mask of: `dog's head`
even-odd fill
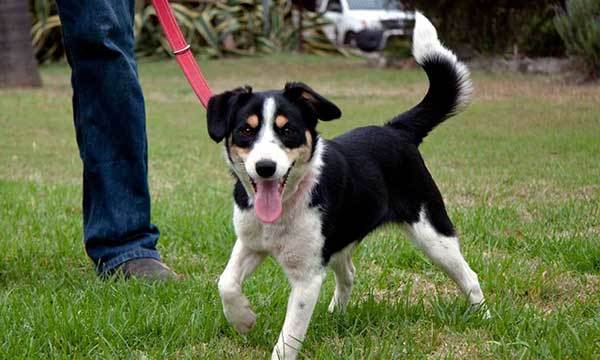
[[[209,136],[217,143],[224,140],[228,158],[233,171],[243,185],[249,197],[253,202],[256,215],[263,223],[273,223],[281,216],[284,202],[289,199],[298,191],[300,183],[309,170],[318,140],[316,129],[318,120],[328,121],[340,118],[341,112],[339,108],[303,83],[288,83],[283,90],[253,93],[251,88],[247,86],[213,96],[209,101],[207,115]]]

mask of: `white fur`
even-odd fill
[[[324,243],[322,232],[322,210],[310,206],[311,192],[318,180],[323,163],[324,143],[318,139],[312,160],[296,170],[304,176],[293,180],[293,195],[283,199],[283,215],[275,224],[265,224],[259,221],[252,209],[241,209],[235,204],[233,219],[237,240],[228,263],[219,281],[219,289],[226,318],[240,333],[248,332],[255,325],[256,317],[248,300],[242,293],[243,282],[262,262],[266,255],[272,255],[285,271],[292,288],[288,302],[285,320],[277,341],[273,349],[271,359],[296,359],[306,334],[325,275],[325,270],[322,264],[322,250]],[[404,225],[414,243],[422,250],[456,282],[474,307],[478,307],[485,302],[477,277],[462,256],[457,238],[440,235],[431,224],[423,208],[418,222]],[[337,309],[344,310],[350,297],[356,269],[352,263],[352,252],[356,244],[352,243],[331,257],[330,265],[335,275],[336,290],[329,306],[330,313]],[[490,317],[487,310],[485,316]]]
[[[218,287],[222,301],[224,314],[229,323],[233,325],[239,333],[246,333],[255,325],[256,316],[252,310],[249,302],[246,297],[242,294],[242,285],[247,276],[249,276],[264,259],[265,254],[248,249],[239,239],[235,244],[230,258],[226,267],[219,280]]]
[[[219,281],[219,289],[226,318],[241,333],[247,332],[254,326],[256,318],[247,299],[242,293],[242,285],[247,276],[251,274],[267,254],[273,256],[283,268],[290,282],[292,289],[289,300],[284,324],[272,354],[272,359],[295,359],[305,336],[325,275],[321,254],[324,243],[324,239],[321,231],[322,219],[321,209],[309,207],[311,192],[317,182],[323,164],[324,142],[317,140],[314,156],[308,164],[298,166],[297,177],[288,179],[289,196],[284,197],[282,217],[275,224],[265,224],[259,221],[252,209],[243,210],[234,204],[234,224],[237,240],[228,263]]]
[[[437,56],[444,58],[453,64],[460,80],[459,89],[459,95],[454,111],[457,112],[465,108],[470,101],[473,89],[468,68],[463,63],[459,61],[454,53],[450,50],[442,45],[438,37],[437,31],[430,21],[423,15],[419,12],[415,12],[415,25],[413,35],[413,41],[412,50],[415,60],[422,66],[427,59]]]
[[[242,209],[235,205],[233,219],[237,240],[228,263],[219,281],[219,289],[226,318],[239,332],[247,332],[254,326],[256,318],[247,299],[242,293],[242,284],[268,254],[273,256],[283,268],[292,288],[289,299],[284,324],[272,353],[272,359],[295,359],[303,342],[325,275],[322,259],[324,240],[322,233],[322,210],[310,206],[311,192],[319,180],[325,149],[323,141],[314,138],[316,148],[312,159],[308,163],[298,164],[291,170],[283,196],[283,212],[281,218],[272,224],[265,224],[258,220],[253,209]],[[468,297],[471,304],[478,305],[483,303],[483,296],[476,275],[462,257],[457,238],[440,235],[427,219],[426,212],[421,210],[419,222],[405,226],[414,242],[421,249],[454,280]],[[275,135],[273,126],[277,105],[273,98],[267,98],[263,105],[263,124],[259,135],[244,164],[231,164],[251,199],[252,193],[247,175],[257,178],[255,167],[257,161],[264,159],[275,161],[278,167],[273,178],[284,176],[291,164],[280,142]],[[421,63],[431,56],[443,56],[454,64],[461,80],[458,107],[466,102],[470,93],[470,83],[466,67],[456,60],[456,56],[439,42],[435,29],[425,17],[417,13],[413,50],[417,62]],[[336,277],[336,289],[328,310],[345,309],[351,293],[355,272],[352,260],[353,243],[332,256],[330,263]]]
[[[422,65],[425,59],[433,54],[438,53],[442,54],[453,62],[456,62],[456,57],[450,50],[446,48],[440,43],[436,29],[430,21],[423,15],[419,12],[415,12],[415,25],[413,33],[413,44],[412,48],[414,57],[417,62]]]
[[[256,171],[256,162],[263,160],[270,160],[276,162],[276,170],[272,178],[279,179],[285,175],[291,165],[291,163],[285,152],[281,143],[275,135],[273,126],[277,104],[273,96],[264,100],[263,109],[263,122],[257,139],[253,146],[245,163],[245,167],[246,173],[254,179],[260,178]]]
[[[283,201],[283,212],[281,218],[273,224],[264,224],[256,216],[252,209],[242,210],[235,204],[233,217],[236,234],[245,246],[254,251],[267,253],[274,256],[277,260],[281,262],[289,277],[302,277],[302,272],[296,274],[293,270],[298,266],[294,265],[296,260],[301,260],[305,263],[310,263],[312,268],[320,267],[321,259],[320,252],[324,242],[321,232],[321,216],[320,209],[309,207],[311,192],[318,180],[324,148],[320,140],[316,146],[314,155],[303,178],[298,180],[298,184],[290,184],[289,187],[296,185],[296,190],[292,196]]]
[[[290,279],[292,288],[287,308],[284,324],[272,353],[271,360],[277,360],[286,359],[288,360],[296,358],[306,334],[320,291],[326,273],[322,269],[317,273],[308,273],[301,279]]]
[[[321,233],[321,215],[319,209],[309,207],[307,201],[286,209],[281,219],[276,224],[263,224],[256,217],[252,209],[242,210],[235,206],[234,213],[234,224],[238,240],[256,259],[267,253],[274,257],[284,270],[290,282],[292,289],[289,300],[284,324],[272,354],[272,359],[295,359],[305,336],[319,293],[325,275],[321,255],[324,239]],[[241,292],[237,292],[238,287],[236,282],[225,282],[221,293],[225,313],[240,314],[236,316],[226,316],[236,329],[249,330],[248,324],[253,325],[255,317]],[[243,278],[242,273],[248,268],[228,264],[221,279]],[[236,263],[236,248],[229,263]],[[223,294],[235,294],[234,301]]]
[[[275,99],[272,97],[266,98],[263,104],[263,121],[272,125],[274,121],[275,117],[276,106],[277,106]]]
[[[277,105],[274,97],[268,97],[263,104],[263,123],[257,139],[247,157],[243,162],[232,162],[227,153],[227,147],[224,145],[224,157],[242,184],[248,195],[248,205],[252,207],[254,200],[254,190],[249,178],[258,179],[259,177],[256,171],[256,163],[261,160],[266,159],[274,161],[277,165],[276,173],[271,178],[278,179],[284,176],[292,165],[292,161],[287,156],[280,141],[275,135],[273,126]],[[316,142],[314,153],[309,163],[296,163],[288,175],[288,179],[282,196],[284,204],[290,200],[299,196],[299,187],[309,187],[309,192],[314,186],[313,182],[317,180],[323,165],[322,155],[325,150],[325,143],[317,139],[312,139]]]
[[[420,217],[418,222],[404,226],[416,246],[424,252],[435,264],[439,266],[455,281],[466,296],[467,296],[471,305],[478,305],[484,303],[484,298],[479,284],[477,275],[471,269],[461,254],[458,238],[445,236],[438,233],[427,218],[426,212],[423,208],[420,213]]]

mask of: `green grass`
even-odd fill
[[[547,358],[598,359],[600,350],[600,87],[571,87],[549,78],[474,73],[475,101],[465,113],[448,121],[427,138],[421,150],[446,199],[450,213],[460,232],[465,256],[479,276],[494,318],[487,322],[467,313],[467,305],[454,284],[418,252],[393,226],[380,229],[363,242],[354,256],[357,269],[356,285],[347,314],[330,315],[325,311],[334,286],[331,274],[323,288],[302,353],[305,358],[323,359],[460,358]],[[237,335],[223,317],[215,283],[227,260],[234,238],[231,222],[231,183],[220,147],[212,143],[206,134],[204,112],[193,96],[174,62],[145,62],[139,67],[147,101],[153,220],[163,232],[159,245],[165,261],[187,278],[180,282],[157,285],[134,281],[101,281],[96,277],[82,247],[81,210],[81,167],[71,121],[69,72],[65,64],[43,67],[44,89],[0,91],[0,359],[109,358],[138,359],[188,358],[241,359],[267,358],[283,322],[289,288],[283,274],[274,261],[267,261],[244,287],[259,317],[256,328],[246,336]],[[325,137],[362,125],[380,123],[417,102],[426,90],[426,79],[421,70],[370,69],[356,59],[277,56],[263,58],[204,62],[204,68],[215,91],[248,83],[259,89],[282,86],[286,80],[303,80],[330,97],[344,110],[343,119],[319,126]]]

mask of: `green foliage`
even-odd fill
[[[37,58],[42,63],[59,59],[63,57],[64,53],[60,30],[60,21],[58,17],[56,5],[53,0],[31,0],[30,4],[33,11],[33,25],[31,30],[33,47]]]
[[[270,53],[277,51],[291,51],[297,49],[300,41],[297,11],[293,8],[291,0],[272,0],[269,13],[270,23],[269,31],[265,34],[262,0],[230,0],[220,1],[171,2],[171,6],[186,38],[200,56],[221,57],[229,55],[246,55]],[[64,53],[60,35],[60,24],[54,0],[31,0],[34,21],[32,29],[33,43],[38,58],[42,63],[63,57]],[[161,29],[153,7],[147,2],[142,2],[135,17],[136,49],[139,55],[148,56],[170,54],[170,49]],[[321,30],[327,20],[318,14],[304,11],[302,15],[303,37],[303,51],[312,54],[321,54],[341,51],[328,41]]]
[[[549,82],[547,77],[507,74],[497,75],[474,72],[475,100],[465,112],[436,129],[420,148],[444,196],[451,216],[461,235],[461,249],[480,280],[494,319],[486,322],[466,312],[467,304],[452,281],[405,238],[398,226],[387,226],[365,238],[354,255],[357,276],[347,313],[329,315],[326,310],[335,286],[330,272],[319,300],[299,359],[597,359],[600,352],[600,196],[598,155],[600,151],[600,93],[597,88]],[[34,90],[0,90],[0,330],[0,359],[103,359],[159,359],[245,360],[268,359],[282,325],[290,289],[281,268],[269,258],[243,286],[258,317],[256,328],[240,337],[223,317],[216,281],[225,266],[235,239],[232,223],[231,180],[221,147],[208,138],[202,111],[173,61],[152,61],[138,65],[147,103],[152,220],[162,229],[159,245],[163,259],[186,278],[179,282],[155,285],[135,282],[97,280],[82,247],[81,168],[71,118],[69,70],[64,63],[41,68],[48,87]],[[319,123],[319,131],[326,139],[358,126],[379,124],[421,100],[428,81],[421,69],[396,70],[365,68],[360,59],[276,54],[269,56],[202,62],[203,68],[215,88],[226,89],[248,83],[259,89],[281,88],[286,80],[303,80],[337,103],[344,110],[343,120]]]
[[[600,76],[600,1],[596,0],[568,0],[566,4],[566,11],[559,8],[554,22],[557,30],[564,42],[569,53],[582,59],[585,64],[586,70],[592,77],[596,77]]]
[[[297,49],[299,44],[299,27],[295,24],[292,3],[288,0],[271,0],[270,15],[270,31],[265,34],[264,29],[262,0],[234,0],[230,1],[202,2],[194,5],[179,3],[171,3],[174,13],[189,43],[202,47],[201,53],[214,57],[221,57],[228,54],[245,55],[278,51],[291,51]],[[159,26],[152,6],[146,6],[136,17],[136,30],[138,34],[138,50],[145,55],[170,52]],[[319,54],[337,51],[320,30],[327,22],[324,18],[314,13],[304,12],[302,20],[304,32],[304,48],[307,53]]]
[[[554,14],[553,10],[556,0],[496,0],[492,1],[472,0],[409,0],[410,5],[427,13],[436,24],[445,41],[455,49],[458,45],[467,45],[477,52],[484,54],[495,54],[512,53],[516,45],[520,53],[531,56],[564,55],[564,48],[557,33],[552,24]]]

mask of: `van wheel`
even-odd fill
[[[350,31],[346,33],[344,40],[344,44],[352,47],[356,47],[356,33],[352,31]]]

